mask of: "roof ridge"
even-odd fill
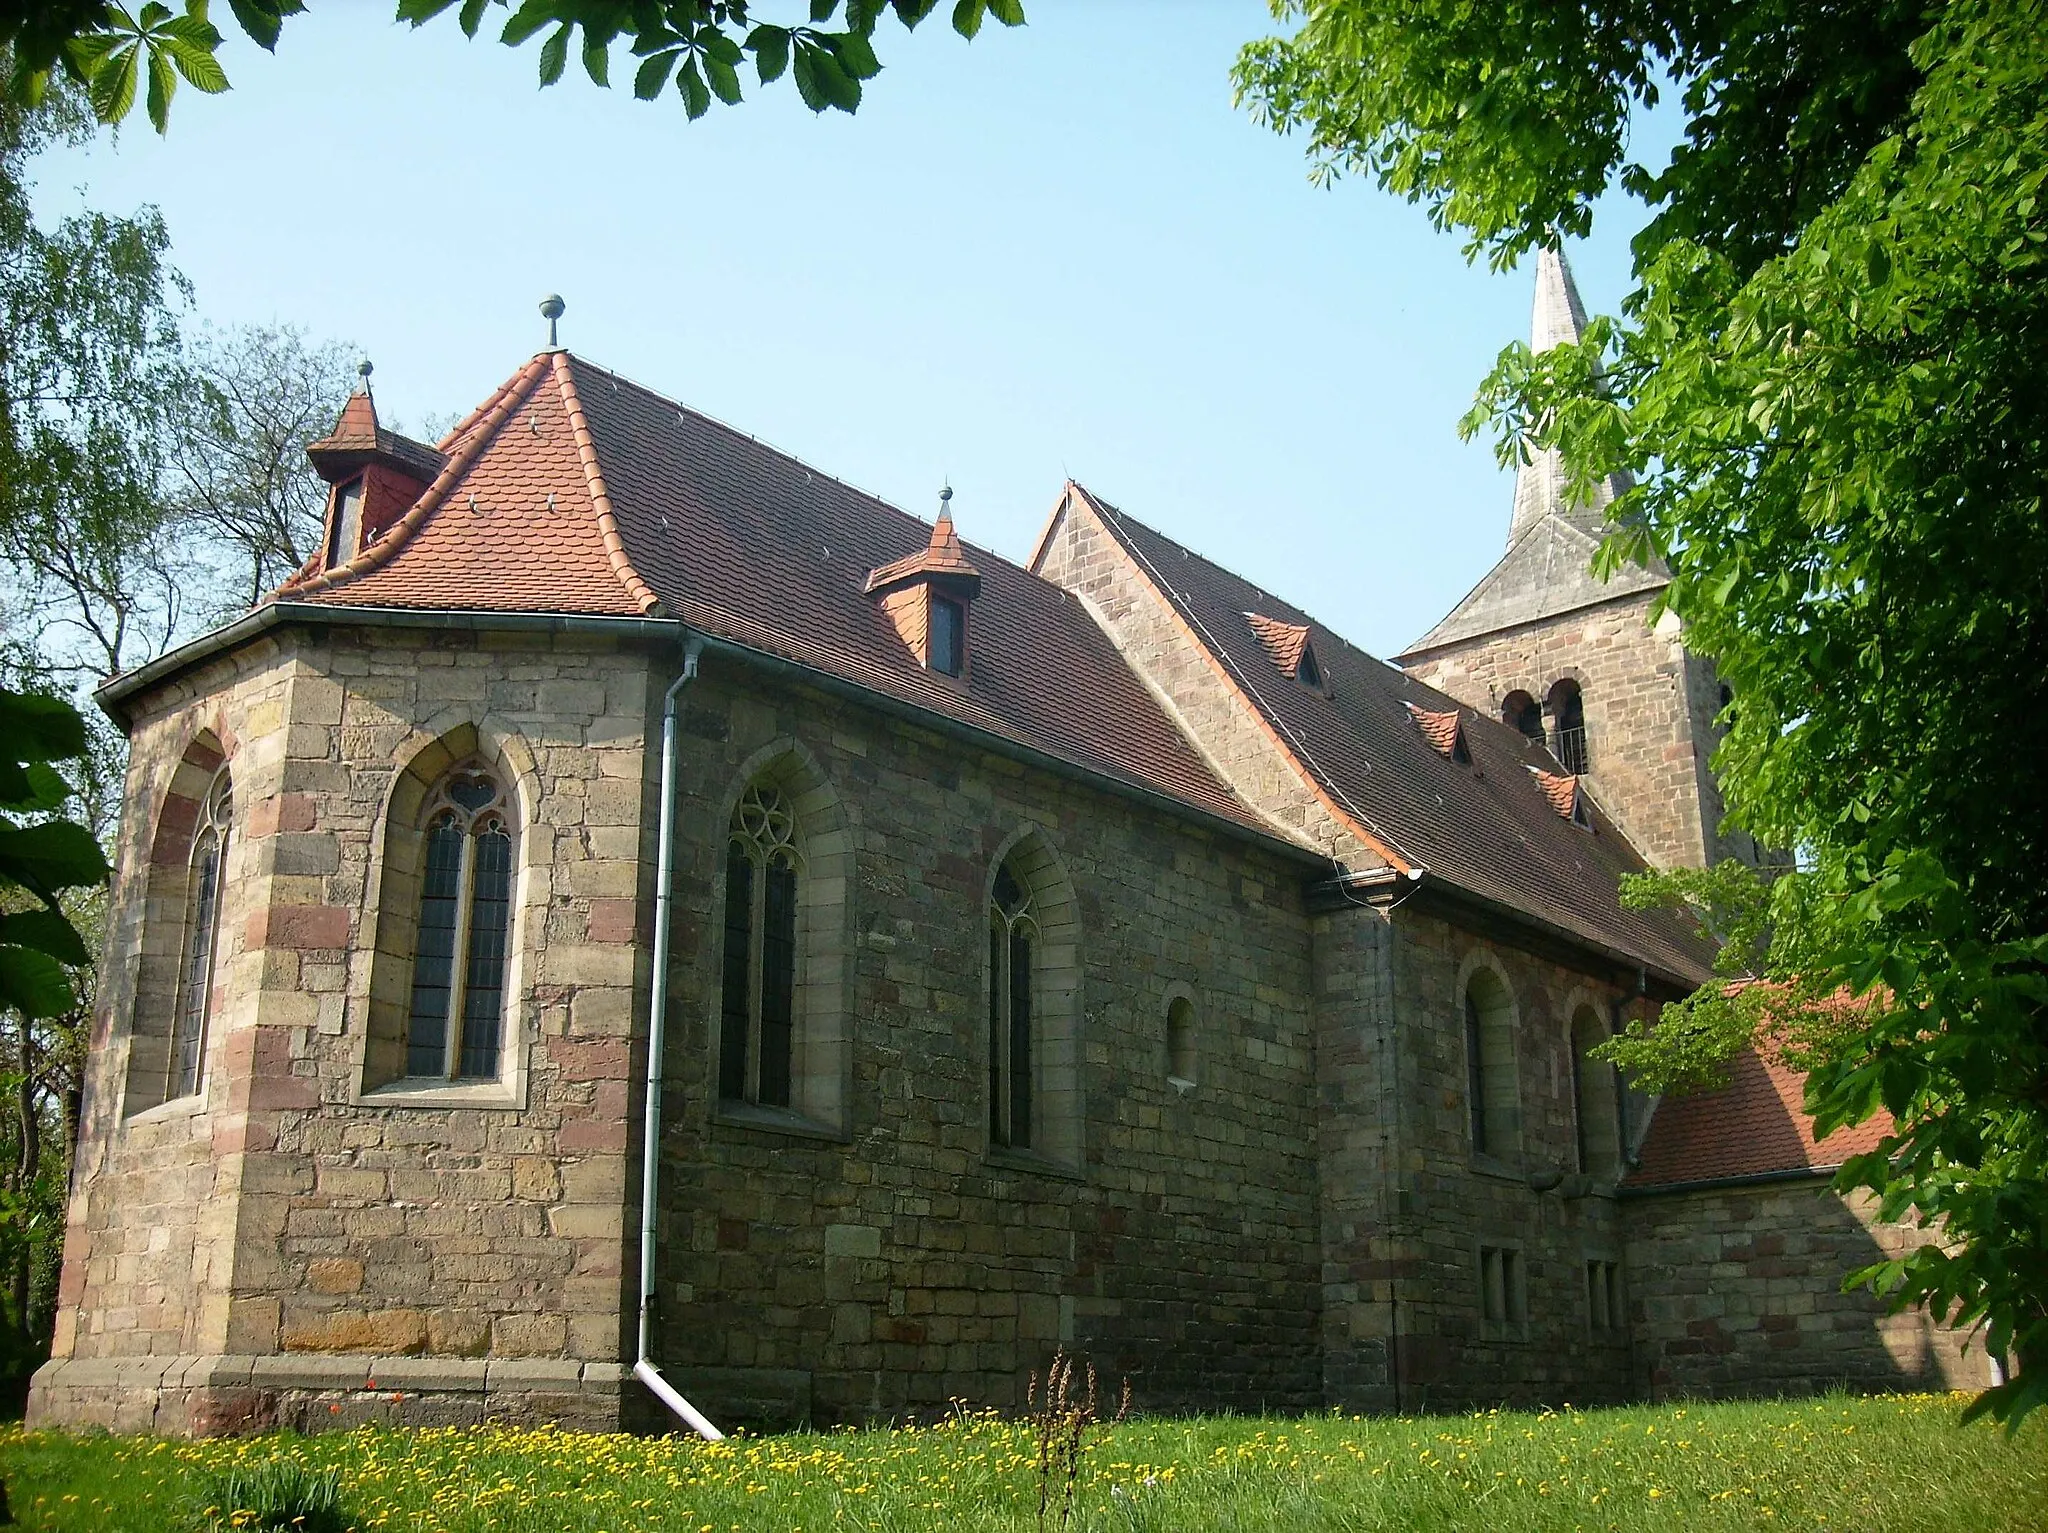
[[[639,574],[626,548],[573,373],[573,360],[565,350],[552,353],[551,372],[560,393],[597,518],[597,524],[613,572],[628,595],[646,615],[658,615],[661,605],[659,597]]]
[[[515,406],[524,401],[538,381],[546,353],[534,356],[500,387],[486,408],[462,451],[449,457],[437,477],[407,512],[382,536],[340,566],[332,567],[301,582],[287,582],[265,599],[271,601],[282,595],[330,589],[351,578],[372,571],[389,561],[411,538],[480,455]]]
[[[1162,589],[1162,579],[1142,551],[1135,548],[1121,524],[1123,513],[1075,482],[1074,488],[1093,509],[1127,555],[1135,556],[1140,577],[1150,585],[1188,631],[1225,684],[1242,699],[1264,726],[1267,733],[1334,817],[1388,865],[1407,875],[1421,867],[1419,860],[1397,849],[1384,833],[1370,827],[1369,817],[1349,806],[1341,790],[1335,790],[1322,771],[1315,766],[1304,745],[1290,738],[1291,734],[1246,677],[1240,676],[1221,647],[1200,631],[1200,623],[1171,588]],[[1183,548],[1187,557],[1200,558],[1211,567],[1222,571],[1223,566]],[[1174,541],[1139,521],[1140,528],[1170,544]]]

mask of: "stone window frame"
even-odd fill
[[[1465,1106],[1464,1136],[1471,1165],[1477,1170],[1517,1178],[1525,1142],[1525,1116],[1519,1042],[1522,1032],[1520,1003],[1503,963],[1488,949],[1476,948],[1460,966],[1455,989],[1457,1054],[1463,1069],[1460,1096]],[[1497,1045],[1497,1053],[1482,1056],[1475,1069],[1467,1011],[1468,997],[1483,973],[1498,988],[1500,1004],[1488,1010],[1482,1003],[1480,1019],[1481,1048],[1489,1037]],[[1470,1088],[1476,1079],[1482,1087],[1484,1113],[1474,1111]],[[1484,1146],[1475,1138],[1474,1127],[1483,1121],[1487,1135]]]
[[[1584,1252],[1582,1289],[1588,1336],[1596,1341],[1606,1343],[1626,1342],[1629,1338],[1624,1264],[1614,1250],[1603,1248],[1589,1248]]]
[[[395,766],[372,835],[373,849],[363,927],[372,938],[352,956],[351,1007],[359,1011],[362,1025],[349,1028],[354,1045],[352,1102],[359,1105],[429,1109],[470,1108],[522,1111],[528,1102],[531,1048],[538,1035],[538,1012],[533,987],[537,964],[536,943],[544,933],[551,880],[542,859],[550,841],[536,821],[541,792],[536,760],[520,732],[494,717],[449,719],[445,716],[416,731],[392,754]],[[494,1079],[416,1078],[405,1073],[412,977],[426,830],[441,786],[454,771],[472,763],[493,772],[501,786],[513,838],[513,881],[499,1044],[500,1067]]]
[[[204,1111],[210,1077],[207,1058],[219,1040],[217,1023],[224,998],[219,980],[233,926],[227,911],[241,882],[227,870],[248,839],[231,831],[224,837],[221,880],[213,911],[213,928],[197,1081],[192,1092],[170,1095],[171,1052],[177,1016],[185,995],[194,888],[192,858],[215,789],[224,781],[233,800],[233,749],[224,727],[195,727],[178,757],[162,793],[143,880],[142,932],[127,1027],[120,1114],[123,1121]]]
[[[1474,1246],[1477,1286],[1475,1294],[1479,1333],[1483,1339],[1525,1341],[1530,1337],[1529,1277],[1526,1244],[1518,1238],[1488,1234],[1479,1236]],[[1497,1274],[1501,1313],[1493,1312]]]
[[[1618,1068],[1610,1064],[1586,1061],[1606,1079],[1605,1114],[1585,1112],[1589,1099],[1597,1105],[1601,1097],[1588,1098],[1579,1037],[1581,1019],[1590,1018],[1599,1035],[1593,1046],[1614,1037],[1609,1008],[1590,990],[1583,986],[1573,989],[1561,1011],[1561,1041],[1564,1048],[1569,1110],[1573,1131],[1574,1171],[1595,1183],[1593,1190],[1611,1193],[1626,1167],[1624,1085]],[[1598,1147],[1591,1136],[1601,1129],[1604,1116],[1604,1157],[1587,1153]]]
[[[1168,986],[1161,1015],[1164,1026],[1162,1037],[1165,1063],[1164,1078],[1178,1096],[1185,1097],[1197,1089],[1201,1081],[1202,1039],[1202,1019],[1193,986],[1176,981]],[[1181,1009],[1183,1019],[1176,1024],[1176,1010]],[[1176,1039],[1177,1026],[1182,1035]]]
[[[710,1113],[714,1124],[844,1142],[851,1137],[854,1032],[852,997],[856,829],[849,807],[814,753],[797,738],[782,736],[748,755],[717,804],[712,908],[707,914],[702,972],[714,978],[704,986]],[[727,850],[735,813],[751,789],[765,781],[777,787],[794,816],[799,851],[789,1107],[723,1099],[718,1089],[725,1022],[722,963],[728,893]]]
[[[989,857],[977,926],[985,931],[994,908],[997,878],[1007,866],[1027,896],[1038,940],[1033,944],[1031,1040],[1033,1119],[1032,1143],[1028,1147],[999,1144],[990,1134],[986,1154],[991,1161],[1078,1179],[1085,1176],[1085,1107],[1081,1088],[1083,952],[1079,903],[1070,874],[1046,830],[1030,823],[1009,833]],[[985,1015],[979,1029],[979,1080],[991,1081],[990,1030]],[[985,959],[979,995],[989,996],[995,977]]]

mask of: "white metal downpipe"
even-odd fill
[[[671,894],[674,836],[677,712],[678,695],[697,675],[704,642],[693,634],[685,642],[683,671],[664,693],[663,708],[655,907],[649,1035],[645,1082],[640,1259],[640,1299],[635,1377],[703,1439],[718,1441],[726,1436],[663,1378],[650,1356],[655,1288],[657,1198],[671,921]]]

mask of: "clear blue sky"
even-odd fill
[[[1456,239],[1362,180],[1312,189],[1301,146],[1257,127],[1231,104],[1228,71],[1239,45],[1271,28],[1257,0],[1029,0],[1030,27],[961,42],[938,14],[914,35],[885,20],[877,45],[886,66],[857,116],[812,117],[785,83],[690,125],[673,95],[652,106],[589,85],[574,64],[562,86],[536,89],[536,50],[467,42],[448,17],[415,34],[389,22],[390,0],[342,0],[288,23],[275,59],[236,38],[224,55],[235,89],[219,99],[180,91],[166,142],[143,124],[37,166],[43,212],[158,204],[206,322],[289,322],[367,353],[383,411],[410,421],[465,412],[546,340],[537,299],[565,295],[564,344],[927,518],[947,477],[964,537],[1022,559],[1066,475],[1297,604],[1374,653],[1392,654],[1445,613],[1500,552],[1511,491],[1486,442],[1460,443],[1454,427],[1501,344],[1527,332],[1529,277],[1466,267]],[[1612,308],[1626,287],[1631,209],[1615,207],[1572,258],[1589,308]]]

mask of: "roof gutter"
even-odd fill
[[[1616,1189],[1616,1196],[1625,1199],[1647,1198],[1660,1195],[1713,1190],[1731,1190],[1745,1187],[1788,1182],[1831,1179],[1841,1167],[1837,1165],[1811,1166],[1730,1175],[1659,1184],[1631,1185],[1624,1183]]]
[[[423,609],[277,601],[105,683],[93,694],[100,708],[125,729],[132,717],[125,703],[142,692],[283,625],[306,624],[469,632],[523,632],[601,635],[677,644],[694,637],[709,651],[959,739],[1022,764],[1063,776],[1079,775],[1113,795],[1180,818],[1195,817],[1217,831],[1267,851],[1283,853],[1304,864],[1327,868],[1328,860],[1320,854],[1271,833],[1239,823],[1158,790],[1052,754],[972,724],[798,662],[693,629],[680,619],[465,609]]]
[[[1475,907],[1501,921],[1548,940],[1600,957],[1623,969],[1635,971],[1645,992],[1652,979],[1683,995],[1692,993],[1705,980],[1694,980],[1601,941],[1471,890],[1428,868],[1417,868],[1405,873],[1388,867],[1344,873],[1312,887],[1310,892],[1336,896],[1349,900],[1361,893],[1370,903],[1398,903],[1425,889],[1449,901]]]

